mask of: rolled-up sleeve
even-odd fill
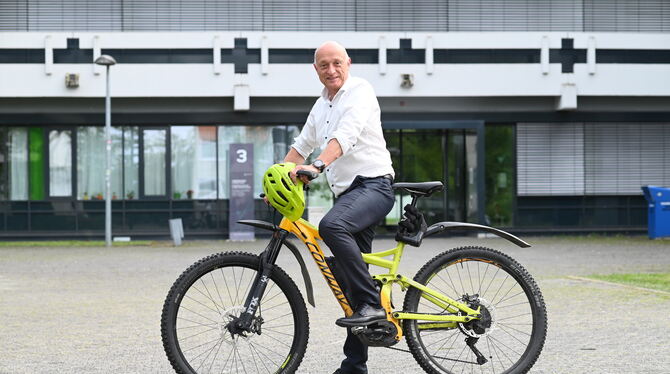
[[[361,134],[369,122],[369,119],[375,110],[374,100],[376,100],[372,89],[363,89],[354,97],[347,101],[348,105],[344,108],[337,127],[330,137],[337,139],[344,155],[350,151],[355,145]]]
[[[298,136],[294,139],[294,143],[290,146],[293,148],[305,159],[307,159],[317,145],[316,140],[316,131],[314,121],[313,108],[311,113],[310,113],[304,126],[302,130]]]

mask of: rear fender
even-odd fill
[[[429,226],[423,238],[445,231],[462,230],[488,232],[503,238],[523,248],[532,246],[516,236],[502,230],[487,226],[461,222],[440,222]]]

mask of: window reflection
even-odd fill
[[[171,128],[172,172],[172,199],[216,199],[216,126],[180,126]]]
[[[136,198],[139,190],[139,132],[138,127],[123,127],[123,160],[124,164],[123,168],[124,198],[130,200]]]
[[[105,127],[78,127],[77,132],[77,198],[85,200],[94,199],[104,199],[105,186],[106,156]],[[110,183],[113,200],[123,195],[122,184],[122,128],[113,127],[111,131],[112,148],[111,151],[112,155]]]
[[[165,161],[166,153],[166,130],[144,130],[143,133],[144,178],[144,194],[148,196],[159,196],[166,195],[166,165]]]
[[[8,163],[7,167],[9,180],[8,185],[8,195],[10,200],[28,200],[28,131],[24,128],[9,128],[7,136],[7,149],[8,155],[7,157]]]
[[[71,130],[51,130],[49,133],[49,190],[50,196],[57,197],[68,196],[72,196],[72,153]]]
[[[229,165],[228,154],[230,144],[237,143],[250,143],[254,145],[253,149],[254,165],[254,197],[257,198],[262,191],[262,186],[261,181],[265,170],[275,162],[274,150],[273,127],[267,126],[218,126],[219,144],[219,198],[227,199],[229,195],[228,172]],[[285,142],[285,134],[276,133],[277,137],[282,137],[281,141]],[[286,129],[282,125],[280,129]]]

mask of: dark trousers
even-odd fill
[[[350,297],[349,301],[354,309],[361,303],[379,306],[380,300],[367,266],[362,260],[361,253],[370,253],[375,227],[390,211],[394,204],[394,197],[390,180],[382,177],[372,178],[366,178],[358,176],[346,191],[337,198],[333,207],[322,219],[319,226],[319,233],[334,255],[337,267],[341,270],[338,275],[342,274],[342,286]],[[343,350],[346,358],[341,365],[341,369],[348,373],[367,373],[366,363],[368,356],[368,347],[360,342],[348,329],[347,338]]]

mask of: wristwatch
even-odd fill
[[[325,164],[322,160],[316,159],[311,165],[318,169],[320,173],[322,173],[326,165]]]

